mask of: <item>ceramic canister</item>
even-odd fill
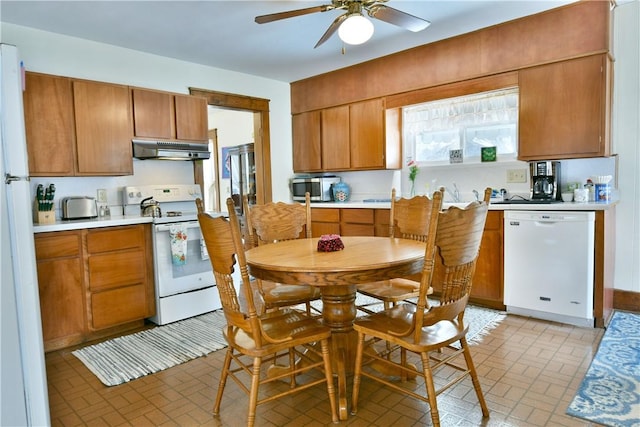
[[[348,185],[343,182],[337,182],[339,183],[333,184],[332,189],[335,202],[344,202],[348,201],[350,194],[350,189]]]

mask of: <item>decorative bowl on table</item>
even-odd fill
[[[321,252],[329,252],[338,251],[344,249],[344,245],[339,235],[335,234],[329,234],[321,236],[317,246],[317,250]]]

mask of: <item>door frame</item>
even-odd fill
[[[241,111],[247,111],[253,113],[254,152],[256,171],[256,204],[262,204],[272,201],[271,160],[269,114],[269,104],[270,100],[266,99],[190,87],[189,90],[191,95],[205,97],[209,106]],[[194,165],[194,175],[195,183],[200,185],[204,192],[204,179],[201,161],[196,161]]]

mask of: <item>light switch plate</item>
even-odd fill
[[[527,181],[527,169],[511,169],[507,170],[507,183],[526,183]]]
[[[102,203],[107,203],[107,190],[105,189],[97,189],[97,202]]]

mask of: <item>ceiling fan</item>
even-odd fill
[[[360,44],[365,42],[373,35],[373,24],[362,15],[363,8],[370,17],[416,32],[423,30],[430,25],[429,21],[384,5],[389,0],[331,0],[331,4],[317,6],[258,16],[254,19],[256,23],[261,24],[283,19],[319,12],[324,12],[336,9],[346,10],[346,12],[336,18],[313,48],[319,47],[326,41],[338,30],[341,39],[348,44]]]

